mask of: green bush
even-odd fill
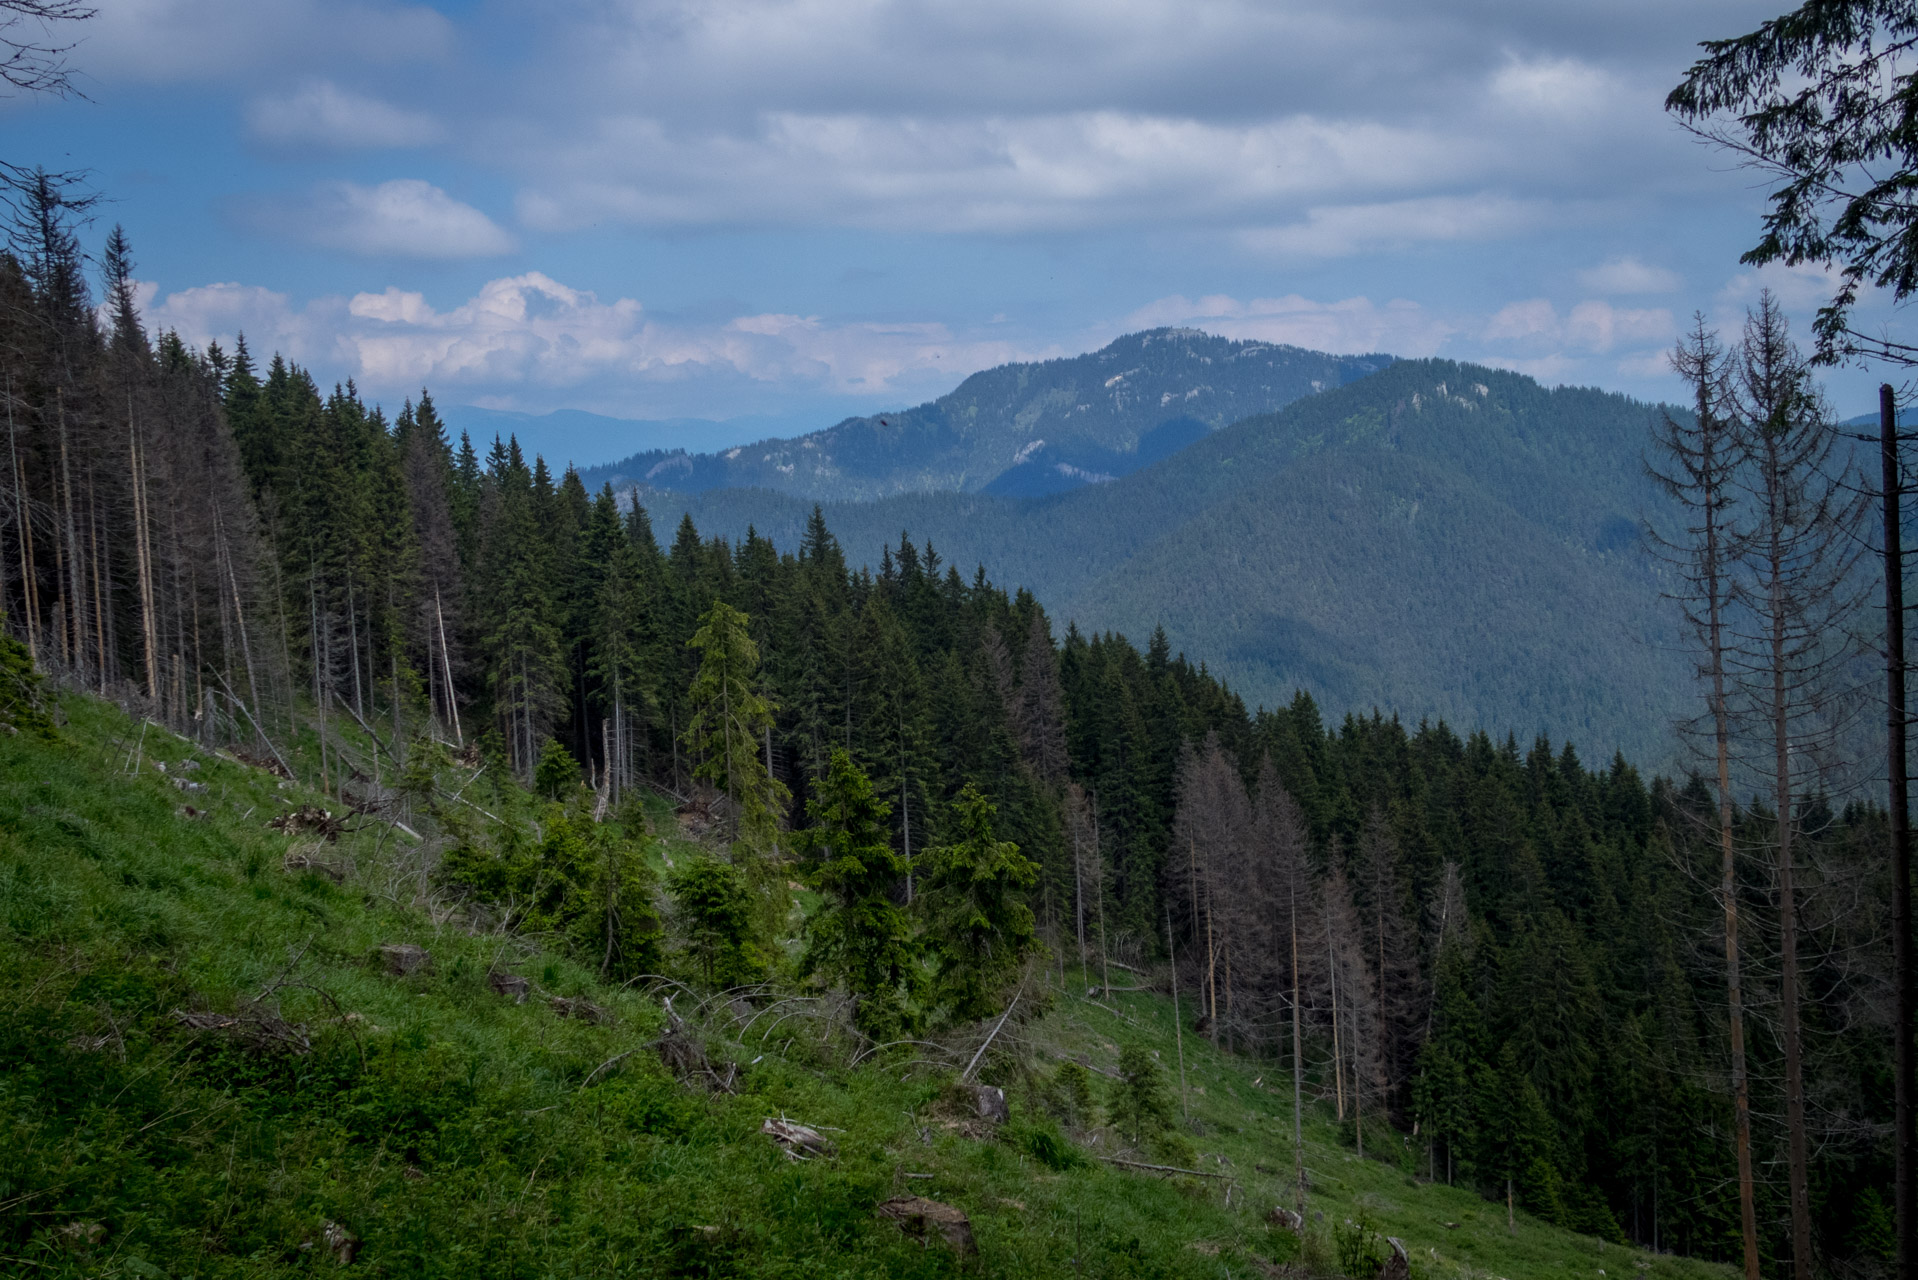
[[[1050,1169],[1064,1171],[1082,1167],[1089,1163],[1086,1157],[1061,1131],[1055,1120],[1017,1120],[1001,1129],[1004,1139]]]
[[[1367,1213],[1362,1209],[1357,1220],[1347,1220],[1334,1227],[1334,1241],[1341,1274],[1354,1280],[1374,1280],[1384,1268],[1385,1246]]]
[[[537,842],[517,824],[505,829],[490,845],[470,835],[446,854],[441,864],[442,879],[471,891],[479,900],[513,909],[512,923],[525,930],[557,935],[577,959],[612,977],[625,978],[657,970],[665,931],[654,901],[655,879],[643,842],[631,839],[615,825],[595,822],[583,809],[549,806]]]
[[[0,629],[0,723],[17,731],[49,738],[52,734],[52,722],[43,703],[40,676],[34,669],[29,649]],[[0,612],[0,626],[4,625],[5,615]]]

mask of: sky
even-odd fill
[[[1141,328],[1176,325],[1342,353],[1448,356],[1652,399],[1683,398],[1664,356],[1694,312],[1731,331],[1764,286],[1775,290],[1803,333],[1828,284],[1816,271],[1740,267],[1765,207],[1761,178],[1683,131],[1661,107],[1704,39],[1741,34],[1783,9],[1782,0],[945,0],[447,0],[98,0],[98,17],[68,29],[80,98],[0,98],[0,159],[85,171],[106,202],[89,242],[120,222],[132,242],[146,321],[200,343],[236,335],[391,404],[427,386],[439,402],[539,413],[572,408],[626,418],[734,418],[796,431],[940,395],[978,368],[1077,353]],[[1879,371],[1847,368],[1826,377],[1832,404],[1846,414],[1872,408]],[[1906,318],[1874,303],[1860,319],[1898,329]]]

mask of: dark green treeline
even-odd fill
[[[836,748],[845,750],[886,803],[900,860],[967,838],[957,800],[974,783],[998,808],[997,830],[1042,868],[1028,899],[1062,969],[1097,983],[1102,959],[1135,966],[1165,956],[1168,935],[1208,1035],[1290,1066],[1291,992],[1300,992],[1310,1087],[1346,1116],[1355,1143],[1416,1173],[1469,1183],[1575,1228],[1723,1259],[1737,1248],[1709,821],[1714,807],[1703,789],[1643,780],[1623,759],[1588,768],[1572,750],[1354,715],[1328,727],[1309,697],[1257,712],[1155,635],[1142,652],[1122,637],[1058,633],[1039,604],[902,537],[872,569],[857,566],[817,516],[798,547],[705,539],[686,521],[663,541],[633,497],[591,492],[506,442],[450,441],[426,393],[388,417],[346,385],[325,391],[291,362],[146,338],[137,319],[125,242],[115,236],[101,320],[52,191],[40,240],[0,260],[0,336],[9,428],[0,567],[7,623],[61,679],[128,698],[180,728],[237,741],[317,715],[351,715],[400,745],[423,732],[487,748],[523,779],[555,739],[605,788],[695,790],[683,742],[699,655],[686,644],[715,600],[746,613],[775,720],[760,745],[799,825]],[[1803,814],[1811,855],[1809,1023],[1820,1134],[1814,1194],[1827,1258],[1868,1260],[1889,1247],[1888,1058],[1877,813]],[[1761,1033],[1752,1048],[1762,1173],[1782,1161],[1774,1044]],[[1767,1245],[1781,1250],[1782,1175],[1765,1183]],[[1763,956],[1750,979],[1758,1019],[1771,999]],[[1743,887],[1762,937],[1769,885]]]

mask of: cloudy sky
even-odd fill
[[[425,384],[443,401],[536,411],[573,407],[627,417],[772,415],[799,428],[940,393],[974,370],[1011,359],[1076,353],[1138,328],[1175,323],[1334,351],[1445,355],[1655,398],[1676,394],[1662,355],[1692,311],[1729,325],[1767,283],[1804,319],[1823,294],[1815,275],[1740,269],[1763,203],[1756,177],[1686,136],[1659,108],[1702,39],[1741,33],[1785,6],[1777,0],[964,0],[484,0],[426,5],[373,0],[101,0],[73,56],[87,100],[0,100],[0,154],[15,162],[91,170],[94,184],[131,237],[150,321],[199,341],[235,333],[390,401]],[[1833,376],[1832,397],[1848,413],[1871,406],[1869,370]]]

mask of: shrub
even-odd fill
[[[42,737],[51,737],[53,726],[42,701],[40,685],[42,677],[34,670],[29,649],[11,636],[0,630],[0,725]],[[0,623],[4,623],[5,614],[0,614]]]
[[[1169,1093],[1158,1063],[1148,1051],[1135,1045],[1128,1045],[1121,1050],[1119,1062],[1120,1079],[1113,1092],[1110,1105],[1112,1121],[1133,1146],[1142,1146],[1170,1130],[1172,1115]]]
[[[1082,1167],[1088,1163],[1084,1155],[1060,1129],[1056,1121],[1044,1119],[1016,1121],[1002,1128],[1002,1136],[1010,1143],[1050,1169],[1061,1171]]]

